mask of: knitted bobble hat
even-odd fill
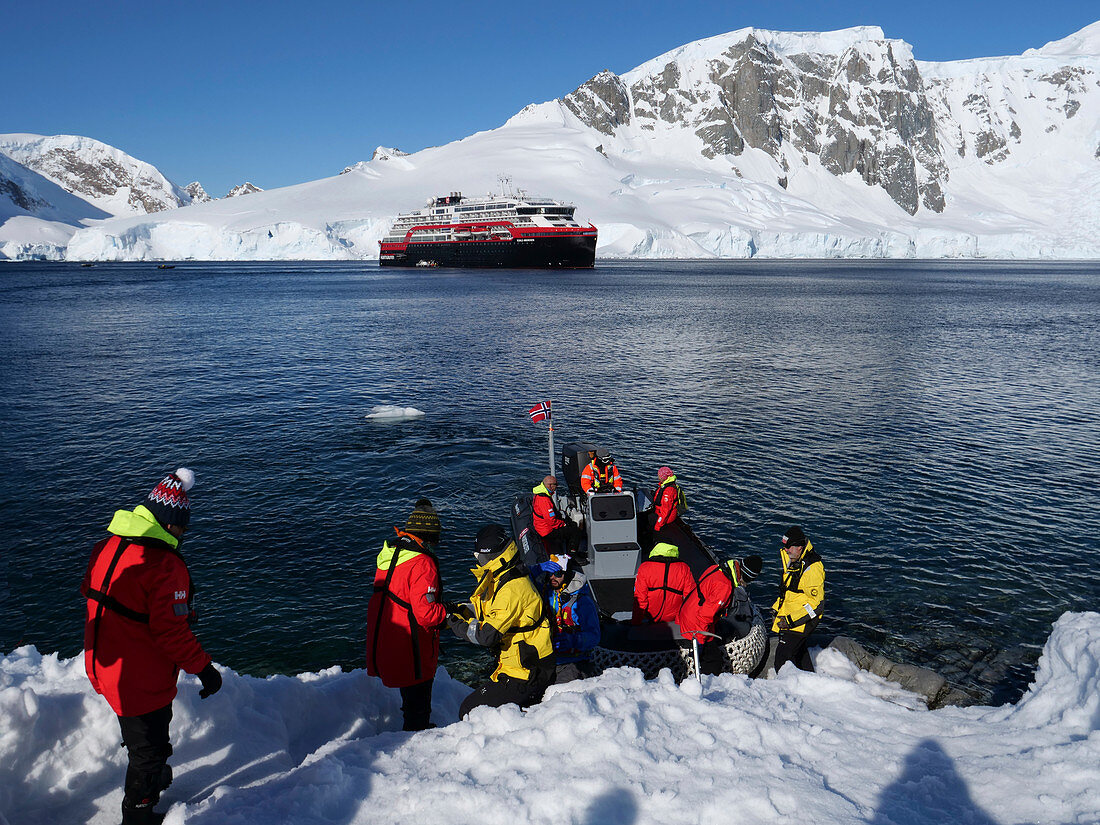
[[[441,521],[436,511],[428,499],[420,499],[415,505],[405,524],[405,531],[433,544],[438,544],[441,533]]]
[[[190,503],[188,492],[194,484],[195,476],[192,470],[182,467],[168,475],[150,492],[143,503],[161,525],[167,527],[173,525],[184,527],[188,526],[190,517]]]

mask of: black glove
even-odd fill
[[[215,668],[212,661],[200,671],[197,675],[202,685],[202,688],[199,693],[200,698],[204,699],[218,692],[222,686],[222,678],[219,672]]]
[[[469,622],[455,612],[448,616],[447,621],[449,627],[456,637],[460,639],[467,639],[467,634]]]
[[[460,604],[454,602],[443,600],[442,605],[448,614],[456,613]]]

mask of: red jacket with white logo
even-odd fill
[[[712,565],[700,576],[695,590],[686,596],[680,611],[679,623],[682,635],[686,638],[695,638],[701,645],[713,640],[712,636],[702,635],[699,631],[713,633],[717,619],[725,613],[731,601],[733,590],[732,580],[723,573],[718,565]]]
[[[192,584],[186,564],[176,549],[177,540],[159,525],[142,505],[131,512],[118,510],[108,529],[115,535],[96,544],[80,590],[87,600],[84,648],[86,671],[95,690],[103,695],[118,716],[134,716],[145,714],[170,704],[176,695],[178,672],[198,673],[211,661],[190,629]]]
[[[407,687],[434,678],[438,663],[440,627],[446,622],[447,611],[442,605],[441,582],[437,561],[417,537],[399,530],[397,538],[384,544],[378,558],[373,590],[368,606],[366,658],[368,675],[378,676],[387,687]]]
[[[555,529],[565,526],[566,522],[556,514],[554,501],[545,485],[541,483],[533,489],[532,509],[533,513],[533,525],[537,533],[543,537],[550,535]]]

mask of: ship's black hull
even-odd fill
[[[594,266],[596,236],[590,235],[524,238],[507,241],[469,241],[449,243],[408,244],[406,251],[392,253],[392,258],[387,257],[390,253],[383,249],[380,266],[498,267],[515,268],[590,268]]]

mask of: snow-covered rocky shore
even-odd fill
[[[1065,614],[1054,626],[1030,689],[1014,706],[926,709],[920,698],[857,668],[838,651],[818,651],[816,675],[787,668],[772,680],[725,675],[677,684],[665,673],[650,683],[632,669],[614,669],[597,678],[552,688],[542,704],[523,713],[514,707],[476,710],[466,722],[457,720],[458,705],[469,689],[440,671],[436,680],[434,720],[440,728],[416,734],[401,733],[398,695],[358,669],[256,679],[226,670],[222,692],[200,702],[195,677],[182,677],[172,727],[176,781],[164,796],[168,825],[222,823],[597,823],[604,825],[663,825],[676,822],[922,825],[1018,823],[1096,823],[1100,815],[1100,613]],[[0,817],[8,825],[117,822],[125,763],[116,718],[87,682],[81,658],[61,659],[24,646],[0,660]]]

